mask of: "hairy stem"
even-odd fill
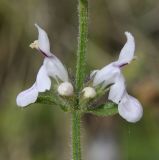
[[[86,0],[78,0],[78,7],[79,25],[79,30],[78,43],[77,56],[76,75],[76,92],[79,93],[79,92],[83,86],[85,75],[86,56],[87,45],[88,33],[88,1]],[[72,160],[81,160],[81,151],[80,132],[80,126],[81,126],[80,122],[81,118],[81,114],[78,110],[79,106],[79,102],[78,97],[75,105],[74,110],[72,113]]]
[[[80,122],[81,118],[81,113],[77,111],[76,111],[72,113],[72,160],[81,160],[81,149],[80,134],[80,127],[81,129],[80,125],[81,126]]]
[[[85,76],[85,72],[86,58],[87,43],[88,37],[88,1],[86,0],[79,0],[78,10],[79,20],[79,33],[78,42],[77,57],[76,74],[76,88],[77,92],[82,88]]]

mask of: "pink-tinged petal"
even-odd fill
[[[51,57],[47,58],[47,56],[44,60],[44,65],[49,76],[50,76],[55,79],[58,77],[60,80],[64,81],[68,81],[68,73],[66,69],[63,65],[59,59],[54,56],[55,57]]]
[[[38,45],[40,50],[47,56],[52,56],[51,52],[50,51],[50,44],[48,36],[46,32],[40,27],[36,24],[34,25],[37,27],[39,35],[38,36]]]
[[[118,74],[120,74],[120,68],[115,66],[114,67],[114,62],[110,64],[105,66],[105,67],[98,71],[94,77],[93,84],[93,86],[96,86],[102,83],[103,83],[104,86],[106,86],[112,83],[115,83],[115,79]]]
[[[112,101],[117,104],[119,103],[122,98],[123,95],[126,88],[125,85],[125,80],[122,74],[123,73],[119,74],[120,75],[116,77],[115,84],[113,84],[110,88],[108,99]]]
[[[16,99],[16,102],[19,107],[24,107],[35,102],[37,99],[38,95],[38,91],[36,87],[36,83],[34,83],[32,87],[26,90],[21,92],[22,93],[19,93]]]
[[[121,116],[122,117],[129,122],[135,123],[136,122],[140,120],[143,114],[143,110],[142,106],[139,101],[135,98],[131,96],[126,93],[125,94],[122,99],[118,106],[118,109],[119,113]]]
[[[131,33],[127,32],[125,32],[126,38],[127,36],[127,41],[123,48],[122,49],[120,53],[119,58],[117,62],[119,66],[121,65],[130,63],[133,59],[134,57],[135,47],[135,43],[134,38]]]
[[[46,69],[44,65],[42,65],[39,70],[38,74],[37,75],[36,82],[37,88],[39,92],[45,92],[46,90],[50,90],[51,86],[51,80],[48,75]]]

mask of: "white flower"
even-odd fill
[[[73,94],[73,89],[74,91],[72,84],[69,82],[65,82],[61,83],[58,87],[58,91],[59,95],[64,96],[72,96]]]
[[[90,87],[86,87],[82,90],[84,98],[94,98],[96,96],[96,92],[94,88]]]
[[[40,92],[45,92],[46,90],[50,90],[51,86],[51,81],[50,77],[56,79],[57,81],[60,80],[64,82],[68,82],[69,81],[68,77],[68,73],[67,71],[59,59],[54,55],[50,52],[50,43],[46,32],[36,24],[34,25],[37,27],[39,35],[38,36],[38,40],[34,41],[30,46],[32,48],[34,48],[38,50],[45,56],[43,64],[40,68],[36,78],[36,80],[33,86],[30,88],[18,94],[16,101],[17,101],[17,105],[21,107],[24,107],[30,104],[35,102],[37,99],[39,91]]]
[[[126,38],[127,36],[127,41],[120,53],[118,60],[107,65],[100,70],[96,70],[92,72],[90,76],[92,78],[93,76],[93,85],[96,86],[100,84],[102,84],[104,87],[111,84],[113,85],[110,88],[108,99],[119,105],[118,106],[119,114],[125,119],[130,122],[137,122],[142,116],[143,112],[142,107],[138,100],[131,96],[127,94],[126,90],[125,81],[125,80],[121,72],[121,68],[126,65],[130,63],[134,58],[135,44],[133,36],[129,32],[125,32]]]
[[[141,105],[139,101],[135,98],[127,94],[127,92],[125,92],[122,99],[121,98],[121,102],[118,105],[118,110],[120,115],[129,122],[135,123],[136,122],[140,120],[143,114],[143,110]]]

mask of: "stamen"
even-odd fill
[[[31,47],[29,48],[36,49],[46,57],[54,57],[52,56],[53,55],[49,56],[40,49],[39,46],[38,40],[36,40],[28,46]]]
[[[31,49],[35,49],[39,50],[38,40],[35,40],[34,42],[29,45],[29,47],[33,48]]]

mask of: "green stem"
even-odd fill
[[[83,85],[84,80],[85,76],[85,72],[86,58],[87,43],[88,37],[88,1],[86,0],[79,0],[78,10],[79,18],[79,33],[78,42],[77,57],[76,74],[76,88],[77,92],[79,92]]]
[[[78,8],[79,22],[79,32],[78,43],[77,56],[76,75],[76,92],[79,93],[79,92],[83,86],[83,84],[85,76],[86,58],[86,54],[88,35],[88,4],[87,0],[78,0],[79,2]],[[80,128],[81,124],[80,123],[81,117],[81,113],[77,110],[79,107],[79,100],[78,97],[75,105],[74,110],[72,113],[72,160],[81,160],[81,150],[80,133]]]
[[[74,111],[72,114],[72,160],[81,160],[81,149],[80,134],[80,130],[81,126],[80,128],[81,124],[80,122],[81,118],[81,113],[77,111]]]

